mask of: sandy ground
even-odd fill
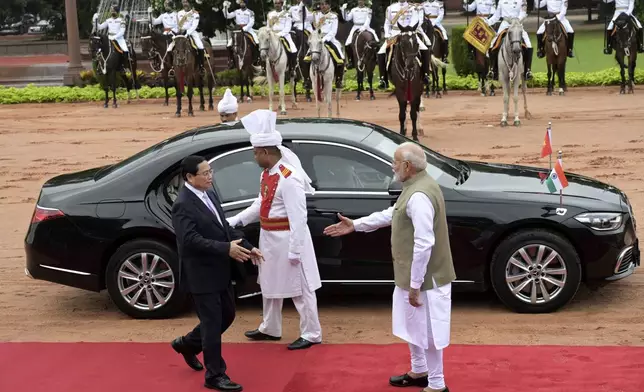
[[[114,109],[103,109],[100,103],[2,106],[0,111],[0,202],[4,224],[0,229],[0,334],[1,341],[167,341],[190,330],[198,319],[190,313],[172,320],[140,321],[129,319],[118,311],[105,293],[93,293],[29,279],[24,275],[24,236],[41,184],[52,176],[117,161],[181,131],[218,121],[214,112],[197,112],[194,118],[173,118],[174,106],[164,107],[160,101],[140,101]],[[428,100],[421,121],[426,136],[421,140],[428,146],[449,155],[466,159],[547,166],[547,158],[538,159],[547,122],[552,120],[554,146],[563,150],[566,170],[596,177],[622,188],[631,198],[637,217],[644,217],[644,181],[640,174],[644,166],[644,99],[642,95],[619,96],[615,87],[590,89],[571,89],[566,97],[548,97],[540,90],[531,91],[528,103],[534,119],[524,120],[520,128],[499,128],[502,97],[482,98],[473,93],[450,92],[443,100]],[[491,295],[457,295],[454,300],[452,335],[454,343],[497,344],[637,345],[644,343],[644,301],[644,273],[640,270],[630,277],[597,290],[582,287],[573,303],[553,315],[520,315],[509,312]],[[385,289],[380,295],[366,295],[350,291],[339,296],[320,295],[320,314],[326,343],[350,342],[379,343],[399,342],[391,335],[390,292]],[[353,95],[345,95],[341,116],[369,121],[398,129],[396,101],[380,95],[376,101],[353,102]],[[240,303],[236,321],[224,337],[228,341],[244,341],[243,331],[257,327],[261,317],[261,306],[256,298]],[[284,342],[297,338],[298,317],[288,300],[284,320]],[[314,116],[314,104],[301,104],[302,109],[289,111],[289,116]],[[266,99],[239,106],[241,114],[267,106]]]

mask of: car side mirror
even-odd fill
[[[402,190],[402,183],[397,181],[392,181],[389,186],[388,191],[389,194],[393,196],[398,196],[401,194]]]

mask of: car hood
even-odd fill
[[[476,197],[477,192],[480,197],[484,197],[485,193],[496,193],[500,192],[506,194],[509,199],[514,197],[524,199],[533,195],[543,201],[543,195],[560,196],[557,194],[553,195],[548,190],[546,184],[541,182],[539,173],[548,174],[548,170],[543,168],[503,164],[465,161],[471,169],[470,175],[465,182],[457,186],[455,190]],[[569,185],[562,191],[567,204],[588,208],[588,201],[598,201],[614,205],[602,207],[623,209],[622,200],[622,192],[614,186],[581,175],[565,172]],[[596,202],[591,203],[596,206]]]

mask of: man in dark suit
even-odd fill
[[[200,156],[189,156],[182,161],[181,166],[182,176],[185,182],[172,208],[172,220],[176,235],[180,264],[180,278],[183,286],[191,293],[200,323],[185,336],[176,338],[170,345],[177,353],[182,354],[187,364],[194,370],[202,370],[203,366],[196,356],[199,352],[203,351],[206,370],[204,387],[225,391],[242,391],[242,386],[233,382],[226,374],[226,364],[221,354],[221,336],[232,323],[235,316],[235,304],[231,281],[231,277],[244,261],[251,259],[256,263],[261,262],[262,258],[261,252],[242,237],[241,232],[232,229],[227,222],[217,196],[212,187],[212,170],[206,160]]]

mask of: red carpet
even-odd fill
[[[123,392],[136,391],[177,392],[206,391],[202,386],[204,373],[191,371],[167,343],[1,343],[0,348],[0,392]],[[452,392],[513,392],[517,391],[536,392],[640,392],[644,391],[644,347],[493,346],[453,345],[447,349],[445,366],[446,380]],[[281,344],[249,344],[224,344],[224,354],[229,366],[229,375],[249,392],[316,392],[337,391],[346,392],[397,391],[401,389],[388,386],[388,376],[408,371],[409,358],[406,345],[320,345],[304,351],[290,352]],[[405,390],[417,392],[418,387]]]

